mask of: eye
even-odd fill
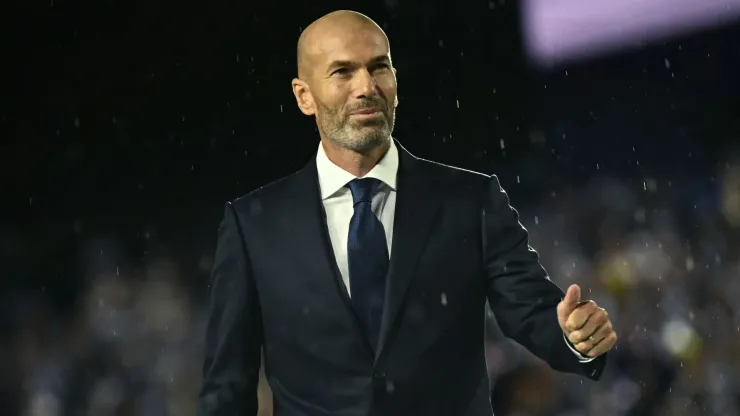
[[[350,73],[350,72],[349,68],[339,68],[332,72],[332,75],[343,76],[349,75]]]
[[[381,70],[385,70],[390,69],[390,65],[386,63],[378,63],[380,64],[373,65],[371,69],[372,71]]]

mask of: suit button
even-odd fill
[[[385,379],[386,375],[384,372],[378,372],[373,375],[374,379],[378,380],[382,380]]]

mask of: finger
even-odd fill
[[[596,331],[579,342],[574,344],[577,350],[583,353],[587,353],[591,351],[594,347],[604,340],[613,330],[611,322],[607,320],[603,324],[598,327]]]
[[[587,319],[585,323],[580,329],[572,331],[568,335],[569,341],[575,345],[588,339],[593,335],[596,339],[597,332],[604,324],[608,322],[608,316],[605,310],[597,307],[597,309]]]
[[[567,306],[569,306],[575,309],[577,305],[581,300],[581,289],[578,285],[574,284],[569,287],[563,300],[563,303]]]
[[[587,321],[589,317],[599,309],[595,302],[591,301],[585,301],[581,302],[577,308],[571,312],[566,320],[565,326],[568,331],[573,331],[581,329]]]
[[[590,357],[597,357],[611,350],[616,343],[617,339],[617,334],[613,331],[611,331],[586,354]]]
[[[579,285],[571,285],[566,292],[565,296],[557,306],[557,312],[559,320],[562,327],[570,314],[576,309],[580,301],[581,291]]]

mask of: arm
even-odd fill
[[[203,383],[199,396],[198,412],[199,416],[242,415],[256,416],[258,408],[257,389],[261,358],[261,350],[263,333],[259,301],[254,281],[251,275],[249,258],[235,211],[231,203],[227,203],[223,219],[219,228],[218,239],[209,293],[209,316],[206,330]]]
[[[517,211],[510,206],[508,197],[496,177],[492,176],[489,180],[488,194],[484,201],[482,219],[483,245],[489,303],[503,333],[514,340],[545,361],[555,370],[579,374],[594,379],[599,379],[605,363],[605,354],[588,362],[578,356],[569,346],[559,325],[556,308],[564,296],[562,290],[550,280],[546,272],[539,262],[539,255],[529,246],[527,230],[520,223]]]

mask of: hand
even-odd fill
[[[558,304],[557,309],[558,320],[561,328],[569,341],[574,345],[576,350],[589,357],[597,357],[609,351],[616,344],[617,336],[609,319],[607,311],[591,300],[581,301],[581,288],[577,285],[572,285],[568,288],[565,298]]]

